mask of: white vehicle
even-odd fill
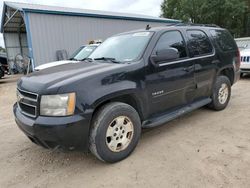
[[[52,62],[48,63],[35,67],[35,71],[37,71],[52,67],[61,65],[71,63],[76,63],[81,61],[88,57],[100,44],[92,44],[88,45],[82,46],[75,52],[74,52],[69,60],[64,60]]]
[[[240,67],[241,71],[241,76],[244,76],[242,75],[246,73],[250,74],[250,49],[246,49],[244,50],[243,50],[239,53],[241,53],[241,63]]]

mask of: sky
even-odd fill
[[[160,5],[163,0],[39,0],[10,0],[10,1],[27,3],[31,3],[49,5],[66,7],[79,8],[96,10],[111,11],[118,12],[131,13],[142,14],[146,15],[159,17],[160,13]],[[2,15],[3,5],[4,0],[0,0],[0,15]],[[4,46],[3,37],[1,33],[0,36],[0,46]]]

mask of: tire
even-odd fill
[[[213,109],[214,110],[219,111],[225,109],[227,106],[231,96],[231,84],[229,78],[225,76],[221,76],[217,77],[217,78],[213,88],[212,98],[212,102],[209,104],[209,108]]]
[[[244,73],[240,73],[240,78],[243,78],[244,77]]]
[[[2,67],[0,67],[0,78],[4,77],[5,73]]]
[[[94,116],[93,119],[90,132],[89,144],[90,144],[89,148],[92,154],[93,154],[99,159],[105,162],[112,163],[120,161],[124,159],[130,155],[133,151],[137,145],[140,138],[141,132],[141,121],[137,112],[133,107],[124,103],[118,102],[112,102],[101,107]]]

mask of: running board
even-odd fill
[[[192,111],[208,104],[211,103],[212,100],[210,98],[206,98],[206,99],[201,100],[188,105],[181,108],[175,111],[165,114],[161,116],[157,117],[147,120],[142,123],[142,128],[152,128],[161,125],[170,121],[176,118]]]

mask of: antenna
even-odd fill
[[[149,24],[146,26],[146,30],[152,29],[151,28]]]

